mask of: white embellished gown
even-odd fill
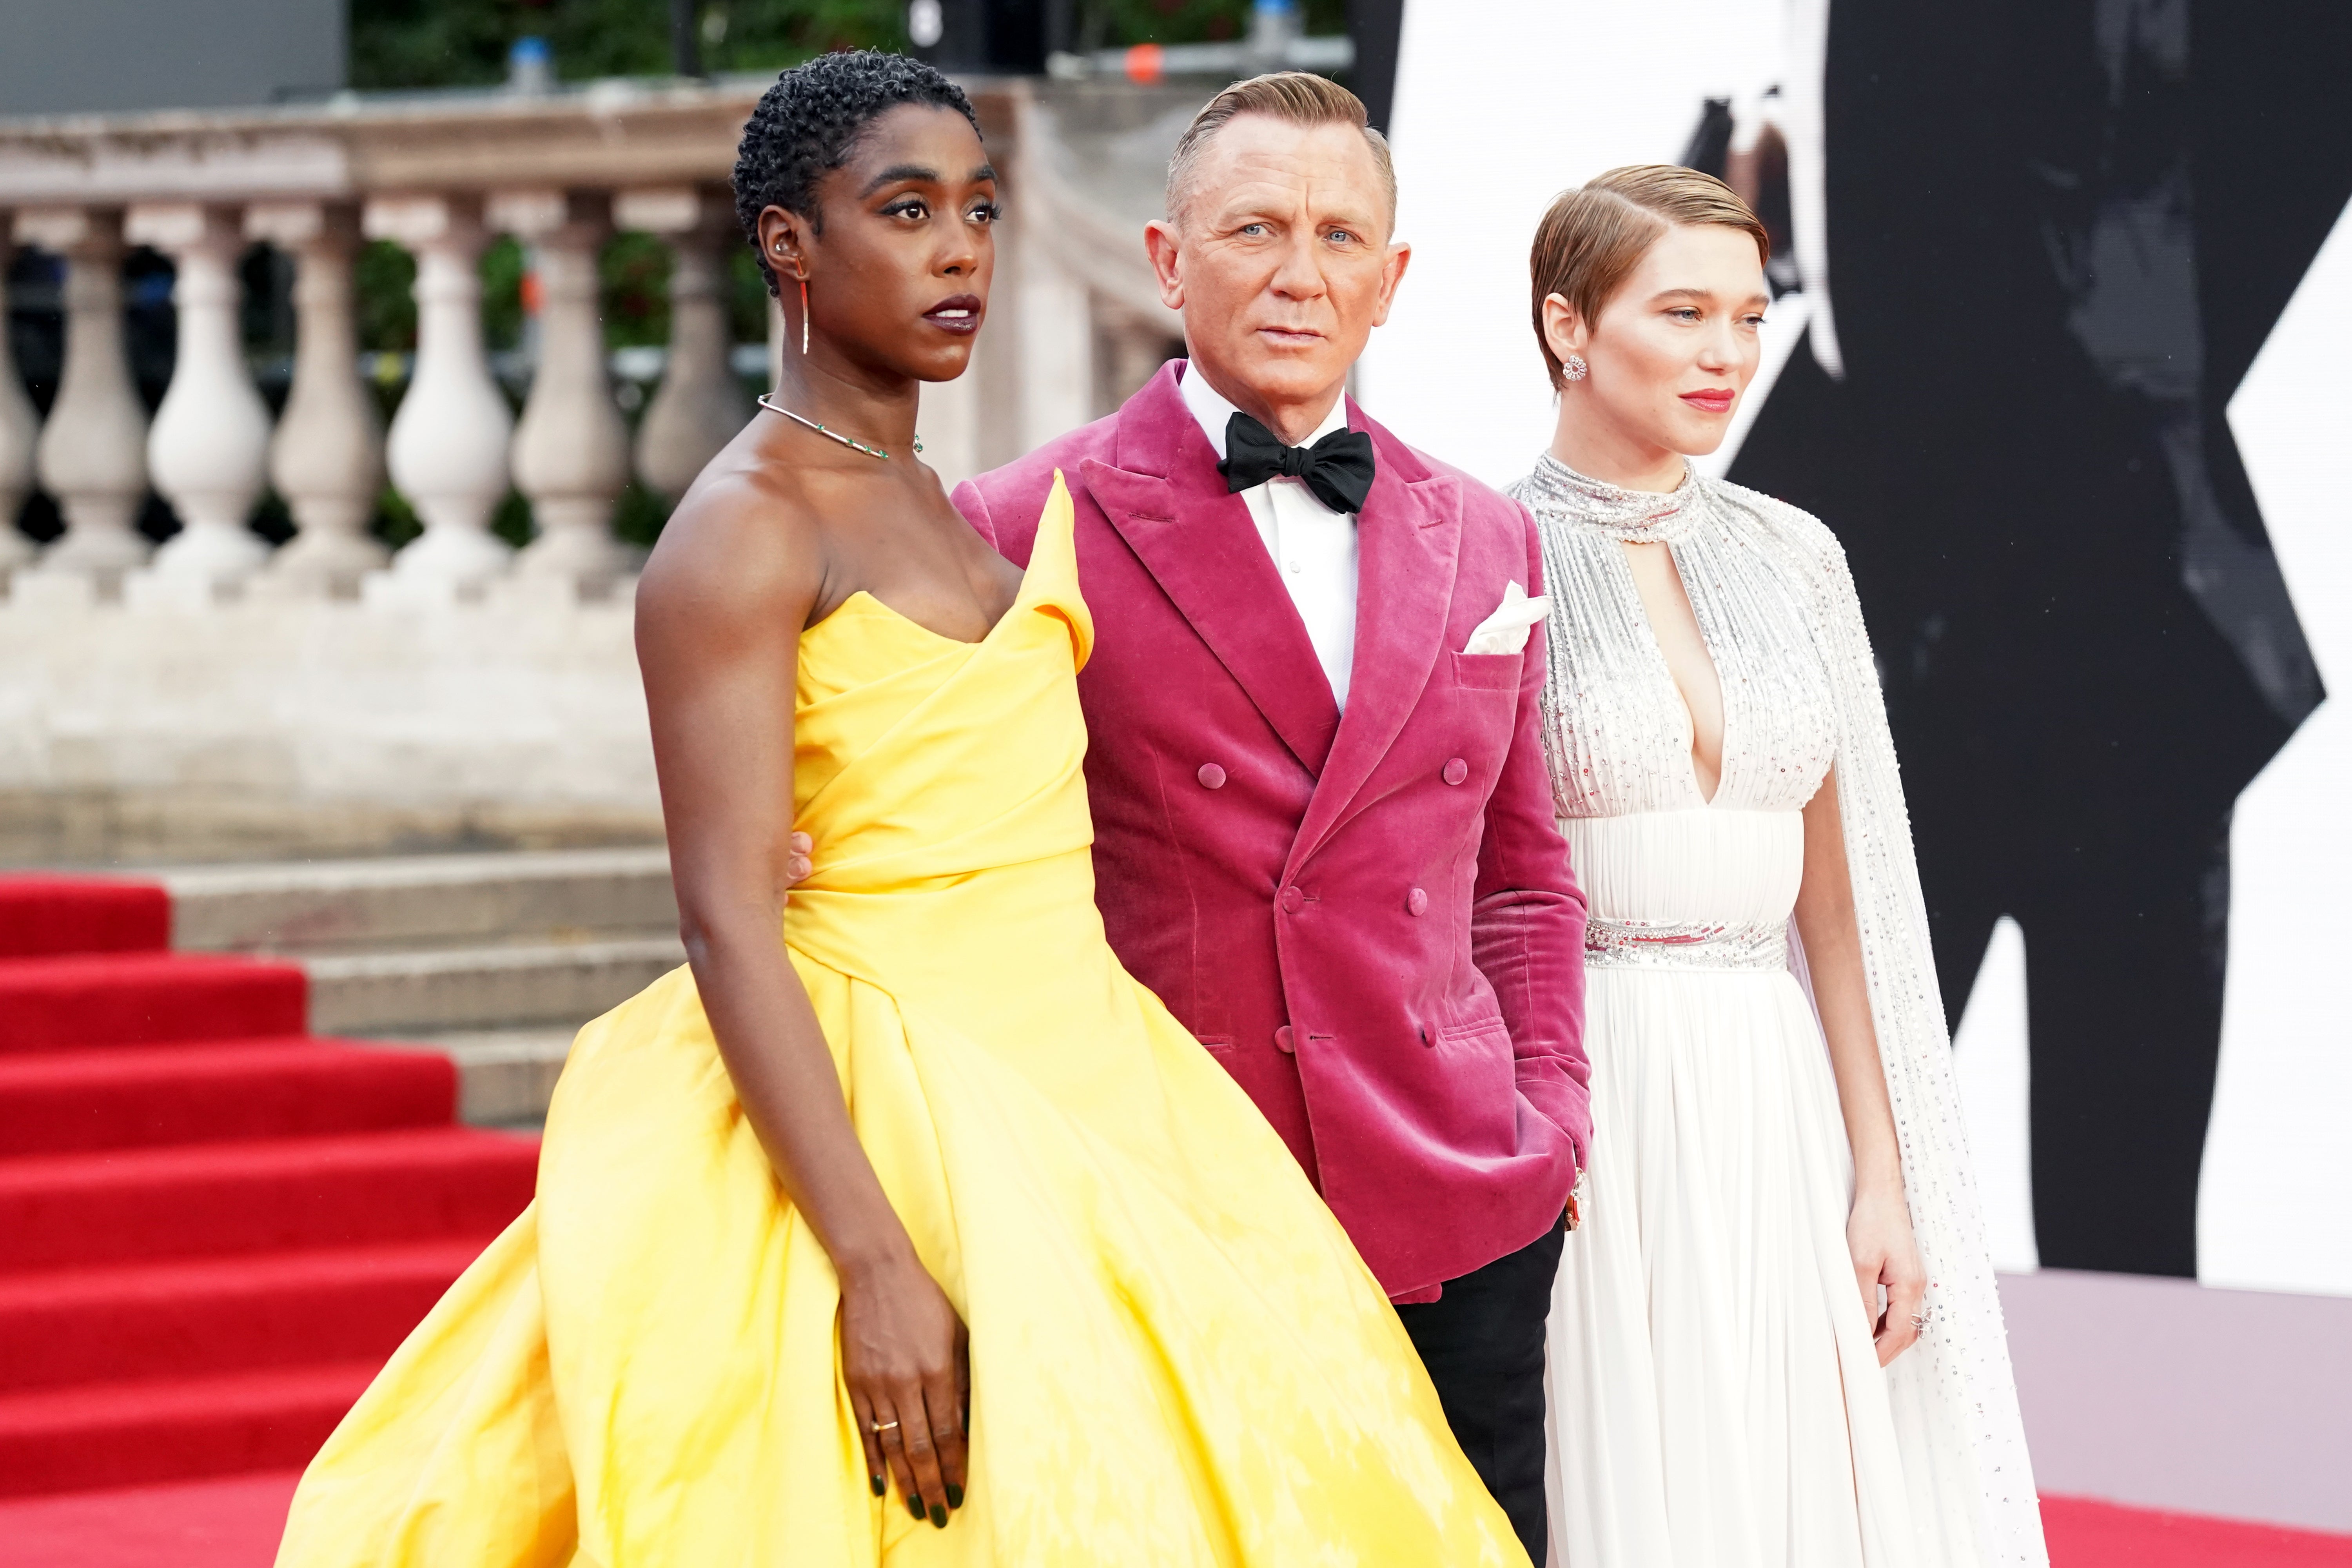
[[[1546,738],[1562,825],[1590,910],[1586,1034],[1595,1130],[1580,1227],[1568,1239],[1549,1327],[1551,1561],[1560,1568],[1918,1568],[2046,1562],[1979,1217],[1969,1180],[1907,826],[1874,672],[1842,552],[1818,521],[1766,497],[1694,474],[1671,494],[1624,491],[1587,479],[1548,457],[1513,490],[1538,521],[1549,606]],[[1803,866],[1803,809],[1834,766],[1877,1031],[1902,1146],[1916,1235],[1930,1276],[1929,1328],[1919,1347],[1881,1370],[1844,1237],[1853,1176],[1838,1096],[1790,923]],[[1692,721],[1654,634],[1622,544],[1667,543],[1720,680],[1725,717],[1719,787],[1703,798],[1692,762]]]

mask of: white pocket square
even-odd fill
[[[1543,621],[1549,611],[1549,596],[1528,596],[1517,581],[1509,582],[1499,606],[1474,630],[1462,650],[1465,655],[1507,655],[1523,651],[1530,629]]]

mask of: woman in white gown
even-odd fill
[[[1588,1020],[1596,1136],[1581,1215],[1560,1268],[1550,1329],[1552,1561],[1565,1568],[1927,1568],[2046,1563],[1999,1310],[1965,1152],[1906,817],[1870,651],[1842,550],[1819,521],[1769,498],[1695,474],[1683,458],[1717,448],[1758,363],[1767,234],[1730,189],[1690,170],[1647,166],[1613,171],[1554,202],[1531,260],[1536,329],[1561,400],[1553,447],[1515,490],[1540,524],[1549,608],[1549,736],[1559,807],[1590,908]]]

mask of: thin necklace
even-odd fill
[[[761,394],[756,400],[760,406],[783,416],[849,447],[878,459],[887,460],[891,455],[886,450],[866,444],[773,403],[766,394]],[[914,440],[914,450],[919,454],[923,449],[919,435]]]

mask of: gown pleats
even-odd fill
[[[552,1101],[535,1202],[420,1326],[314,1461],[295,1500],[279,1568],[732,1565],[1277,1568],[1402,1563],[1524,1565],[1527,1558],[1456,1445],[1393,1310],[1286,1149],[1237,1086],[1109,952],[1094,904],[1076,675],[1092,636],[1071,555],[1069,503],[1056,489],[1020,600],[981,645],[940,638],[860,595],[804,636],[795,732],[798,821],[818,844],[816,874],[793,891],[782,937],[826,1034],[858,1137],[922,1258],[970,1327],[971,1484],[945,1531],[871,1493],[835,1348],[836,1279],[822,1246],[786,1200],[733,1092],[688,969],[677,970],[582,1032]]]
[[[1908,1563],[1908,1505],[1892,1417],[1843,1231],[1853,1179],[1836,1089],[1809,1001],[1789,971],[1596,965],[1588,974],[1586,1044],[1592,1058],[1596,1132],[1582,1225],[1565,1253],[1553,1314],[1554,1532],[1562,1563],[1582,1568],[1875,1568]],[[1565,823],[1592,906],[1619,920],[1787,920],[1802,865],[1802,818],[1798,813],[1697,809]]]

